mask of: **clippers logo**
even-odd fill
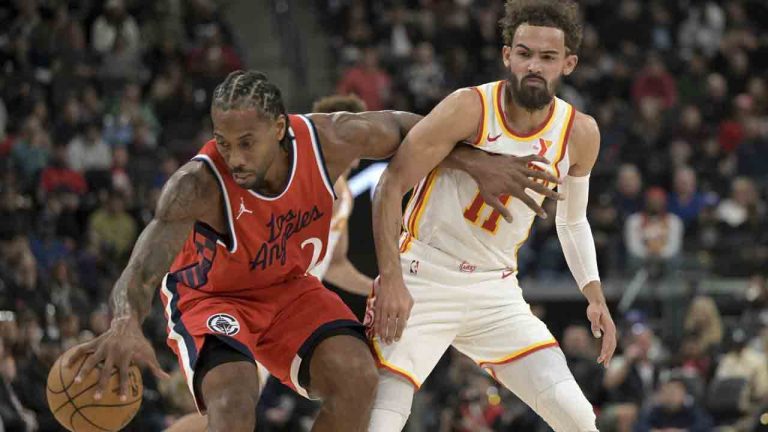
[[[207,326],[211,331],[229,336],[234,336],[240,331],[240,325],[234,317],[228,314],[223,313],[219,313],[209,317],[207,321]]]
[[[471,273],[475,271],[477,267],[476,265],[473,265],[465,261],[459,265],[459,268],[460,272]]]
[[[415,276],[418,272],[419,266],[419,261],[417,260],[412,260],[410,266],[410,274],[414,274]]]

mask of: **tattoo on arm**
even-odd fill
[[[196,220],[201,216],[200,202],[210,198],[212,192],[211,183],[203,174],[204,168],[193,162],[175,173],[164,187],[157,205],[155,217],[139,236],[128,264],[115,285],[111,296],[114,318],[123,318],[133,315],[140,323],[149,313],[154,293],[192,229]]]

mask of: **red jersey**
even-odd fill
[[[240,186],[234,181],[227,165],[217,149],[215,140],[208,141],[193,159],[204,162],[217,178],[223,197],[227,226],[227,233],[219,233],[206,224],[198,222],[171,266],[171,273],[180,284],[198,291],[202,294],[234,293],[267,287],[306,276],[308,271],[321,261],[326,252],[334,200],[333,187],[326,170],[315,127],[309,118],[301,115],[289,115],[289,131],[292,163],[288,184],[282,192],[275,196],[266,196]]]

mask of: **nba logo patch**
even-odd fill
[[[222,313],[218,313],[209,317],[207,321],[207,326],[211,331],[228,336],[232,336],[238,333],[240,329],[240,325],[234,317],[228,314]]]
[[[412,260],[411,264],[410,265],[410,274],[412,274],[416,275],[418,272],[419,265],[419,261],[417,260]]]

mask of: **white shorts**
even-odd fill
[[[417,388],[422,384],[447,349],[451,345],[484,368],[511,362],[540,349],[557,346],[557,342],[545,324],[531,312],[530,307],[524,300],[515,275],[502,271],[480,272],[440,251],[413,240],[409,251],[400,255],[405,282],[415,302],[406,327],[400,341],[385,346],[376,336],[372,341],[378,365],[407,379]]]

